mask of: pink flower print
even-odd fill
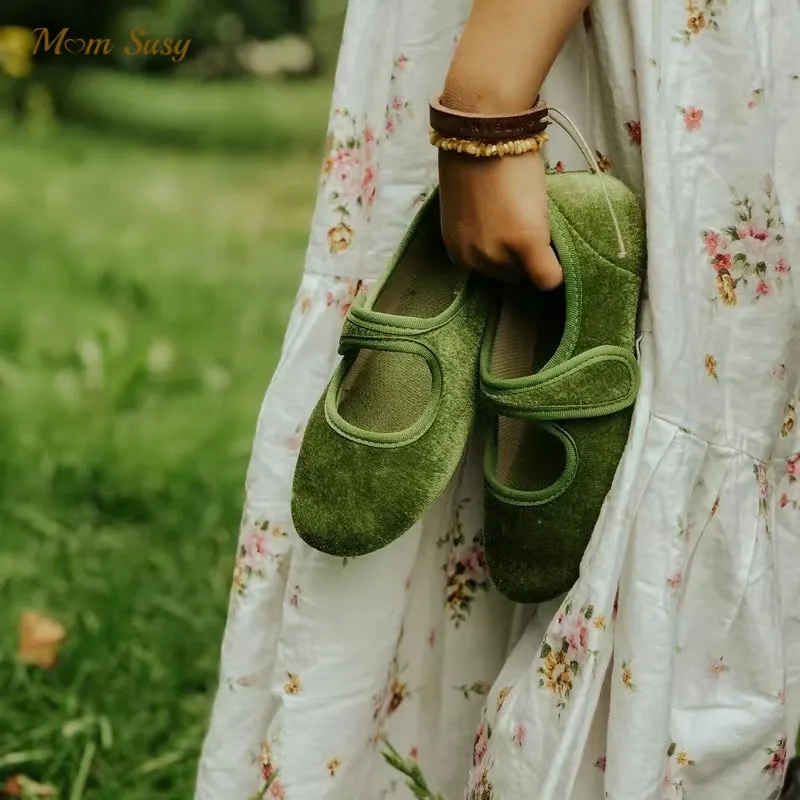
[[[782,494],[779,499],[779,504],[780,508],[784,508],[788,505],[789,501],[788,495],[786,493],[782,493]]]
[[[560,641],[567,635],[565,631],[565,620],[566,618],[564,610],[560,610],[548,630],[548,636]]]
[[[486,577],[486,573],[487,567],[484,548],[479,545],[475,545],[469,552],[464,563],[468,574],[475,580],[479,582],[483,581]]]
[[[569,645],[571,655],[582,656],[587,648],[588,642],[588,627],[586,619],[582,615],[577,617],[574,628],[567,634],[566,638]]]
[[[778,741],[776,748],[767,748],[767,752],[771,757],[769,763],[762,769],[762,773],[773,775],[782,775],[785,769],[787,756],[786,743],[786,739],[783,738]]]
[[[285,800],[286,796],[285,788],[280,780],[276,780],[269,786],[269,795],[276,800]]]
[[[361,193],[360,200],[362,205],[369,209],[373,205],[376,195],[377,172],[373,166],[369,165],[364,169],[361,182]]]
[[[436,640],[436,630],[431,630],[427,638],[427,642],[430,648],[434,647]]]
[[[385,124],[385,131],[387,135],[393,134],[396,130],[396,124],[391,118],[387,118]]]
[[[693,106],[688,106],[682,110],[684,123],[688,131],[694,131],[698,130],[702,124],[704,113],[702,109],[699,109]]]
[[[717,255],[717,252],[720,247],[721,238],[719,234],[713,231],[706,231],[704,238],[704,247],[705,245],[707,255],[712,257]]]
[[[336,191],[342,201],[356,200],[360,196],[362,165],[362,156],[358,149],[344,146],[337,149],[333,157],[333,174],[337,185]]]
[[[562,161],[558,161],[554,167],[554,171],[559,174],[563,174],[565,171],[565,167]]]
[[[682,579],[682,572],[679,570],[667,579],[667,584],[669,588],[674,590],[680,586]]]
[[[775,270],[777,274],[782,276],[788,274],[790,268],[784,257],[780,257],[777,262],[775,266]]]
[[[376,135],[371,127],[366,127],[363,131],[363,135],[362,133],[364,143],[368,145],[374,143],[376,140]]]
[[[473,759],[473,766],[480,766],[484,759],[488,750],[488,740],[485,725],[481,724],[474,738]]]
[[[399,96],[395,96],[392,101],[391,106],[394,111],[399,112],[403,107],[403,102]]]
[[[360,280],[349,286],[346,300],[341,305],[340,309],[342,316],[346,316],[355,298],[361,291],[363,287],[363,282]]]
[[[606,772],[607,761],[606,756],[599,757],[593,766],[601,770],[602,772]]]
[[[289,600],[290,605],[295,608],[299,608],[300,592],[300,586],[296,585],[294,588]]]
[[[267,543],[267,539],[263,531],[259,530],[254,530],[249,535],[244,544],[245,557],[247,565],[254,570],[261,568],[263,561],[269,554]]]
[[[414,761],[418,761],[418,748],[416,747],[412,747],[409,753],[409,758]]]
[[[756,472],[757,484],[762,497],[766,497],[768,492],[767,471],[766,465],[763,463],[759,463],[756,468]]]
[[[400,54],[395,62],[395,66],[400,69],[403,69],[408,62],[408,58],[405,54]]]
[[[758,88],[753,91],[750,99],[747,103],[747,108],[752,109],[756,108],[759,104],[764,91],[763,88]]]
[[[524,744],[526,739],[527,733],[527,727],[523,724],[517,724],[514,729],[513,739],[512,740],[514,744],[521,748]]]
[[[800,453],[796,453],[787,460],[787,466],[786,468],[787,474],[792,481],[800,479]]]
[[[334,172],[338,180],[343,183],[347,182],[351,175],[359,169],[360,157],[356,149],[347,147],[341,147],[334,152],[333,163]]]
[[[763,228],[759,228],[750,223],[749,223],[744,227],[739,229],[738,234],[741,239],[752,238],[758,241],[763,242],[767,240],[769,236],[768,230]]]
[[[328,291],[326,295],[326,302],[325,300],[326,307],[330,307],[335,301],[335,297],[333,292],[332,291]]]
[[[625,123],[625,127],[631,142],[637,146],[641,146],[642,142],[642,133],[640,120],[632,120]]]
[[[730,271],[732,267],[732,258],[730,254],[726,253],[718,253],[714,256],[713,267],[717,272],[724,270]]]
[[[756,291],[757,295],[764,296],[771,294],[772,290],[771,286],[763,280],[759,280],[756,287]]]
[[[783,704],[785,703],[785,689],[782,689],[778,692],[777,697],[780,703]]]
[[[710,669],[711,675],[715,677],[729,671],[728,665],[724,663],[722,656],[718,661],[714,662],[711,666]]]

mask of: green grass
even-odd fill
[[[184,80],[168,82],[158,78],[136,78],[113,72],[99,72],[83,76],[67,89],[62,100],[67,115],[111,136],[126,138],[134,136],[143,141],[158,145],[176,144],[184,148],[203,149],[223,148],[244,153],[279,153],[309,145],[308,131],[317,131],[327,120],[328,102],[320,103],[320,81],[297,81],[288,92],[286,86],[252,83],[207,83]],[[319,149],[319,139],[312,138],[313,145]]]
[[[217,666],[246,467],[258,408],[277,356],[302,265],[328,105],[328,85],[210,87],[176,84],[106,83],[105,76],[88,82],[82,102],[109,117],[130,115],[114,137],[75,127],[32,133],[0,119],[0,783],[18,772],[58,787],[62,800],[184,800],[192,795],[196,761],[217,679]],[[60,664],[48,672],[15,662],[19,614],[29,608],[53,615],[70,633]],[[209,138],[202,147],[177,147],[200,125]],[[145,108],[157,109],[147,136],[133,122]],[[297,133],[290,146],[283,136],[289,128]],[[305,123],[294,129],[292,108]],[[241,107],[263,108],[251,118]]]

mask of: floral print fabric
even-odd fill
[[[376,279],[436,177],[436,154],[427,142],[426,105],[442,82],[469,0],[351,0],[306,267],[276,373],[267,392],[257,426],[222,654],[220,684],[199,769],[196,800],[376,800],[411,797],[404,777],[381,758],[385,740],[447,800],[524,800],[535,786],[537,800],[766,800],[777,795],[800,715],[800,451],[797,313],[800,211],[800,83],[796,53],[800,24],[798,4],[750,0],[594,1],[547,81],[546,98],[571,115],[594,148],[600,168],[628,182],[646,204],[650,259],[639,346],[643,382],[625,455],[583,561],[580,578],[567,596],[537,609],[509,604],[491,586],[482,548],[480,451],[473,447],[444,495],[420,523],[388,548],[365,558],[341,560],[312,552],[297,539],[288,513],[292,474],[306,419],[336,364],[338,334],[349,304]],[[570,140],[554,131],[546,155],[554,172],[584,167]]]

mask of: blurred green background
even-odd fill
[[[44,797],[54,790],[62,800],[183,800],[192,796],[196,762],[214,692],[248,457],[259,405],[277,358],[302,265],[318,178],[332,76],[347,0],[168,0],[132,5],[118,0],[5,0],[0,25],[69,27],[72,35],[101,36],[140,23],[151,35],[192,37],[189,56],[179,64],[156,59],[38,55],[27,66],[7,28],[0,35],[0,786],[9,796]],[[53,618],[69,632],[58,663],[49,669],[19,663],[20,616],[29,609]]]

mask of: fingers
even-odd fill
[[[512,250],[525,273],[534,285],[542,291],[550,291],[562,285],[563,281],[563,271],[555,252],[549,244],[543,245],[532,239],[527,239],[516,244]]]
[[[480,273],[492,279],[515,283],[528,278],[539,290],[549,291],[559,287],[563,282],[563,270],[554,251],[548,243],[542,244],[538,236],[520,236],[514,243],[504,246],[495,242],[492,246],[482,247],[469,241],[466,237],[447,247],[448,254],[453,262],[463,267]]]
[[[512,283],[518,283],[526,280],[526,276],[519,262],[510,251],[503,248],[480,248],[474,245],[466,244],[460,244],[455,246],[447,247],[448,254],[454,263],[464,268],[478,272],[492,279]]]

